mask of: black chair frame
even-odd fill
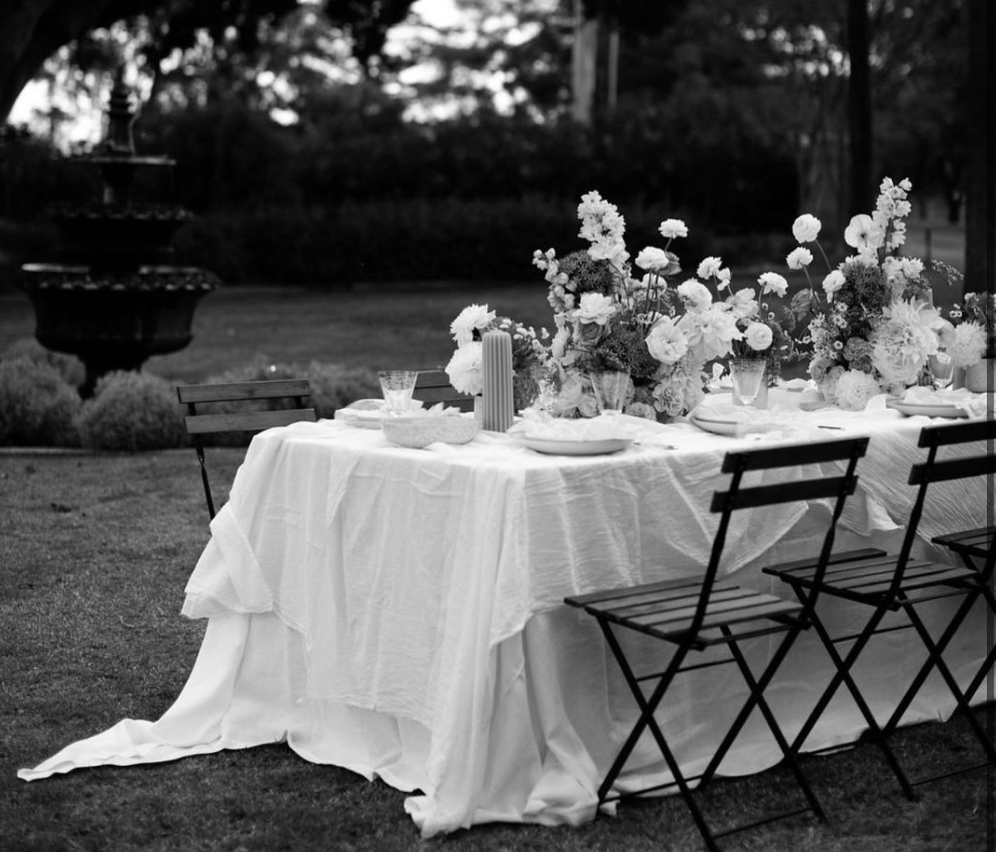
[[[177,386],[178,401],[186,407],[185,424],[192,441],[199,465],[204,492],[210,518],[214,519],[216,512],[209,481],[203,435],[224,432],[255,432],[300,421],[317,421],[315,409],[307,407],[306,400],[312,395],[308,379],[280,379],[274,380]],[[278,399],[290,400],[294,407],[281,409],[232,411],[216,413],[199,413],[196,405],[216,403],[270,401]]]
[[[961,689],[942,656],[975,603],[982,597],[996,613],[991,583],[995,555],[991,535],[986,550],[970,544],[967,553],[984,559],[981,568],[948,565],[911,557],[930,484],[996,473],[996,457],[992,454],[940,461],[936,458],[940,447],[994,439],[996,425],[991,420],[923,428],[918,445],[928,450],[925,462],[913,464],[908,482],[918,488],[898,555],[870,559],[842,565],[819,577],[804,568],[765,568],[789,584],[801,602],[813,609],[815,630],[834,665],[835,673],[791,746],[797,754],[842,683],[846,686],[907,799],[916,800],[914,787],[975,770],[996,762],[996,750],[981,723],[969,709],[969,702],[996,658],[991,648],[984,663],[965,691]],[[938,671],[987,755],[987,761],[915,780],[909,779],[888,741],[922,686],[933,670]],[[878,724],[851,672],[873,636],[912,628],[920,638],[928,654],[883,726]],[[871,607],[872,612],[862,629],[855,633],[833,637],[821,620],[814,604],[820,594],[856,601]],[[938,638],[934,639],[917,610],[919,604],[948,597],[963,598]],[[881,626],[887,614],[902,611],[909,621],[895,625]],[[845,655],[836,646],[851,643]]]
[[[597,791],[599,804],[677,787],[710,851],[717,849],[716,839],[776,820],[811,812],[821,821],[827,819],[822,806],[801,770],[797,754],[792,750],[763,694],[798,636],[812,622],[809,606],[740,587],[728,580],[717,581],[731,516],[737,510],[798,501],[833,499],[832,515],[816,563],[822,570],[839,558],[832,555],[836,528],[847,497],[853,493],[857,482],[856,464],[867,448],[867,437],[797,446],[728,453],[721,471],[732,475],[728,490],[714,493],[710,511],[721,515],[705,575],[569,597],[564,603],[584,610],[595,617],[641,713]],[[691,781],[701,786],[712,780],[754,709],[760,711],[805,798],[806,806],[714,832],[709,826],[692,792]],[[685,777],[654,715],[678,674],[727,663],[735,663],[750,693],[701,774]],[[674,781],[625,794],[612,794],[612,788],[642,735],[649,729]],[[670,643],[673,653],[664,671],[637,677],[615,632],[620,629],[634,630]],[[845,475],[810,478],[796,482],[742,487],[742,479],[747,472],[836,461],[846,462]],[[759,674],[755,676],[739,643],[744,639],[782,633],[781,639]],[[703,662],[690,661],[690,655],[715,646],[726,646],[730,656]],[[644,694],[643,683],[657,679],[649,697]]]

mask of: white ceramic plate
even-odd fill
[[[733,421],[726,421],[707,419],[701,419],[696,416],[690,416],[689,420],[692,424],[705,431],[726,436],[736,437],[739,427],[743,424]]]
[[[897,400],[887,400],[886,406],[908,416],[917,416],[938,417],[955,419],[967,417],[967,413],[953,405],[918,403],[910,403]]]
[[[541,453],[559,455],[585,456],[610,454],[621,451],[629,447],[633,441],[629,439],[571,440],[531,437],[522,435],[517,439],[528,448]]]

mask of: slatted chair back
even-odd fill
[[[916,540],[929,486],[934,483],[949,482],[996,474],[996,454],[992,443],[996,440],[996,420],[980,420],[924,427],[919,437],[918,446],[927,449],[927,459],[912,466],[908,483],[917,486],[917,493],[907,523],[907,528],[898,558],[898,563],[888,595],[894,599],[902,585],[906,569]],[[939,453],[942,448],[984,443],[986,444],[970,455],[961,455],[956,458],[939,460]],[[990,538],[982,570],[984,576],[991,576],[996,558],[996,539]]]
[[[199,464],[206,502],[211,520],[216,514],[206,464],[203,436],[210,434],[240,432],[257,433],[266,429],[302,421],[317,421],[316,411],[306,404],[312,392],[307,379],[281,379],[275,380],[177,386],[178,401],[186,407],[185,424],[193,443]],[[226,410],[206,412],[198,410],[198,406],[207,406],[220,404]],[[229,407],[233,402],[245,406],[235,410]],[[270,407],[281,403],[288,407]]]
[[[701,630],[721,562],[732,514],[737,510],[823,499],[833,500],[831,517],[821,547],[816,575],[820,580],[831,561],[837,526],[847,498],[853,494],[857,484],[856,465],[867,449],[868,437],[729,453],[725,456],[721,471],[732,476],[727,490],[714,492],[710,510],[720,515],[719,522],[695,615],[688,631],[694,636]],[[795,482],[742,487],[743,476],[749,472],[835,462],[845,464],[844,474],[811,477]],[[815,595],[800,619],[807,624],[815,601]]]
[[[428,408],[441,402],[450,407],[455,407],[464,412],[472,411],[474,406],[474,400],[473,396],[457,391],[452,385],[445,370],[436,369],[432,370],[419,370],[412,398],[423,402]]]

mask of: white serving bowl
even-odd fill
[[[422,448],[434,442],[442,442],[452,444],[463,444],[472,440],[480,430],[475,418],[451,415],[429,416],[411,416],[389,417],[381,420],[381,428],[386,437],[395,444],[410,448]]]

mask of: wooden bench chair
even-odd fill
[[[185,425],[191,437],[200,467],[203,486],[210,519],[214,518],[216,513],[211,491],[206,463],[203,437],[209,434],[240,432],[256,433],[272,427],[287,425],[299,421],[317,421],[315,409],[306,406],[306,400],[312,393],[307,379],[274,380],[176,386],[179,403],[186,406]],[[198,412],[197,405],[221,407],[222,411]]]
[[[996,439],[996,422],[982,421],[923,428],[918,445],[928,450],[926,461],[913,464],[908,482],[918,488],[899,553],[835,566],[822,575],[811,564],[764,569],[789,584],[800,602],[814,609],[814,627],[834,665],[836,672],[791,746],[797,753],[841,684],[846,685],[907,798],[916,799],[913,787],[996,763],[996,749],[967,704],[994,663],[994,649],[990,649],[981,669],[963,692],[941,656],[974,604],[982,597],[996,614],[996,604],[991,587],[995,554],[991,529],[941,536],[937,540],[963,556],[967,564],[959,567],[912,557],[911,553],[930,484],[996,474],[996,455],[990,452],[938,461],[938,449]],[[888,741],[928,675],[935,670],[939,672],[974,731],[986,755],[987,762],[912,781],[907,777]],[[913,628],[920,638],[928,654],[884,725],[879,725],[851,672],[874,635]],[[821,620],[815,601],[821,594],[866,605],[871,613],[863,627],[856,633],[833,637]],[[948,597],[962,598],[936,641],[926,627],[916,609],[922,603]],[[903,612],[907,619],[893,626],[881,626],[886,614]],[[845,643],[851,645],[843,656],[836,646]],[[982,561],[974,566],[971,561],[974,557]]]
[[[714,494],[710,510],[720,516],[708,565],[701,575],[567,597],[564,602],[594,615],[641,712],[597,792],[599,805],[630,796],[677,787],[710,851],[717,849],[717,838],[774,820],[811,812],[823,822],[825,815],[763,694],[798,635],[811,624],[810,603],[785,600],[718,578],[727,531],[734,510],[822,499],[834,500],[832,513],[819,555],[810,561],[820,573],[841,557],[832,555],[835,530],[847,497],[855,491],[857,461],[865,454],[867,438],[857,439],[730,453],[724,459],[721,472],[731,474],[729,489]],[[709,827],[689,784],[696,781],[700,787],[711,781],[752,712],[759,709],[806,799],[806,806],[716,832]],[[685,777],[654,714],[680,673],[731,662],[740,670],[750,694],[700,775]],[[614,794],[612,788],[644,731],[649,730],[675,781],[624,794]],[[673,651],[664,671],[638,677],[615,631],[636,631],[666,642]],[[842,461],[847,471],[842,475],[812,477],[796,482],[744,487],[741,479],[749,472]],[[739,642],[771,635],[772,651],[760,675],[754,675]],[[726,647],[728,655],[704,661],[696,655],[715,646]],[[644,693],[646,682],[653,684],[649,695]],[[868,557],[880,551],[861,551]]]
[[[457,391],[452,385],[444,369],[419,370],[413,395],[413,399],[422,401],[427,408],[442,402],[449,406],[458,408],[465,412],[474,410],[474,400],[473,396]]]

